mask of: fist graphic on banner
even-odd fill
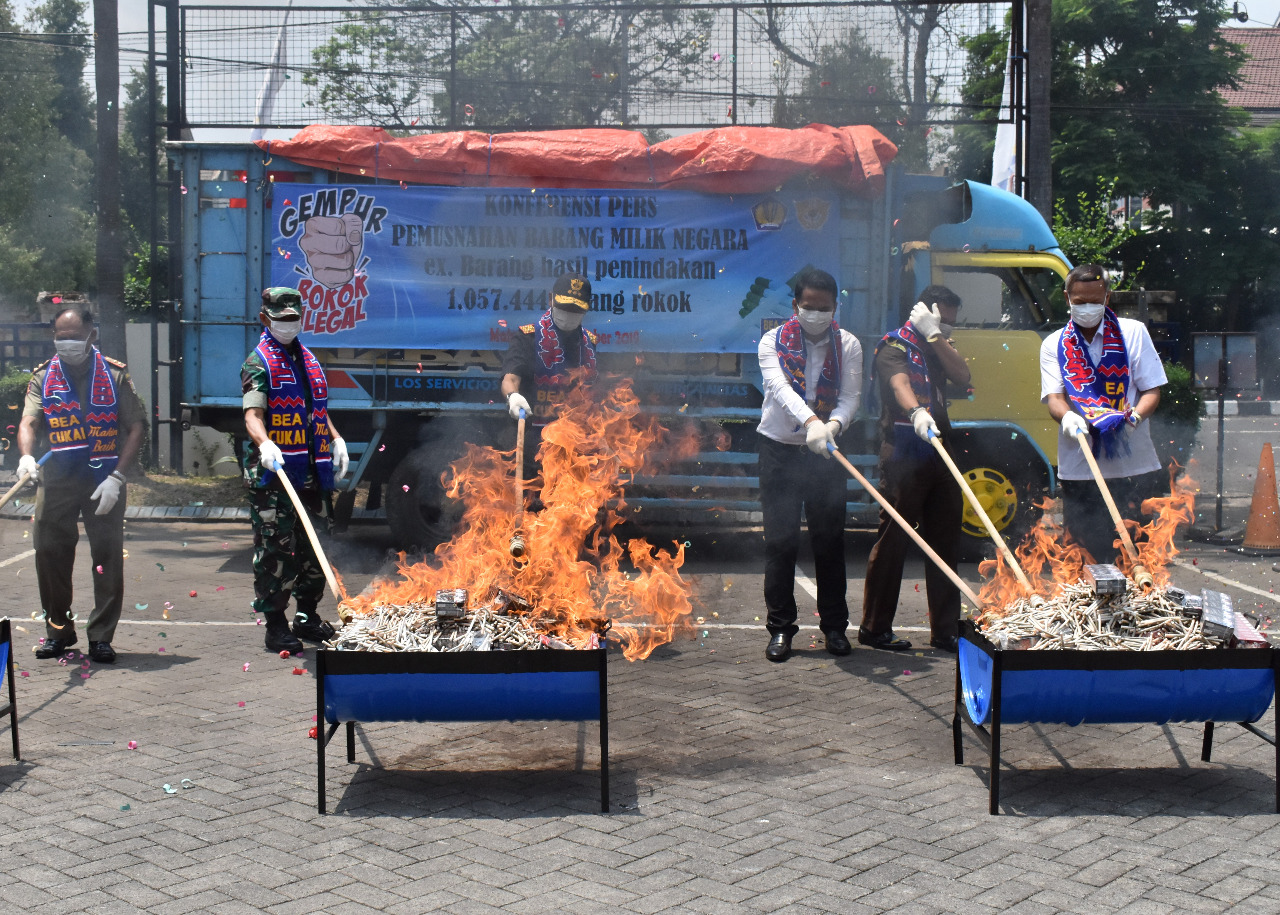
[[[348,213],[339,217],[313,216],[305,222],[305,230],[298,245],[306,256],[313,279],[327,288],[336,289],[352,280],[363,248],[363,221],[359,215]]]

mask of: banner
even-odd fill
[[[754,353],[760,334],[791,314],[790,280],[806,265],[839,274],[839,205],[835,194],[802,192],[724,196],[672,191],[558,190],[295,184],[273,188],[271,283],[300,289],[305,305],[302,339],[310,347],[469,349],[504,349],[513,329],[532,323],[546,310],[548,292],[559,274],[579,272],[591,280],[594,304],[583,325],[597,334],[603,351]]]

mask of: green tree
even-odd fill
[[[812,65],[806,68],[799,91],[793,99],[782,93],[775,107],[774,122],[779,126],[798,126],[815,122],[835,125],[862,124],[892,125],[902,123],[907,109],[895,73],[895,62],[880,55],[874,50],[861,30],[853,27],[837,41],[821,46]],[[895,141],[901,139],[900,131],[889,132]]]
[[[430,112],[432,122],[458,127],[474,125],[500,129],[628,124],[633,105],[658,103],[665,93],[710,65],[701,37],[709,19],[706,13],[673,8],[648,9],[607,7],[558,9],[517,5],[494,11],[487,3],[461,3],[456,37],[450,33],[451,18],[434,3],[418,3],[415,15],[374,15],[351,12],[326,44],[313,50],[314,67],[303,79],[317,89],[316,104],[328,117],[407,130],[418,122],[415,113]],[[366,0],[371,7],[389,6],[379,0]]]
[[[154,198],[151,183],[150,160],[155,159],[158,176],[164,177],[164,128],[158,127],[151,133],[152,121],[147,110],[147,72],[134,70],[125,88],[126,99],[122,109],[120,141],[121,182],[125,232],[125,307],[130,314],[146,313],[150,306],[150,279],[153,267],[150,259],[149,234],[151,216],[155,203],[161,204],[157,213],[159,238],[167,238],[167,207],[163,197]],[[165,247],[159,247],[154,269],[158,271],[161,298],[167,298],[167,255]],[[157,99],[156,124],[164,119],[164,107]]]
[[[1065,254],[1075,264],[1099,264],[1124,274],[1123,280],[1116,284],[1116,288],[1130,288],[1136,284],[1142,265],[1127,271],[1120,255],[1126,243],[1140,233],[1126,221],[1116,218],[1113,212],[1113,202],[1117,199],[1116,180],[1099,178],[1093,194],[1080,193],[1071,203],[1060,197],[1055,201],[1053,232]]]
[[[89,58],[91,33],[84,18],[87,8],[85,0],[47,0],[32,9],[28,19],[36,30],[43,33],[42,42],[48,45],[47,61],[53,72],[57,91],[50,105],[53,126],[75,146],[91,156],[94,145],[94,114],[89,89],[84,79],[85,66]]]
[[[15,20],[13,2],[0,0],[0,32],[10,33],[0,71],[0,209],[0,298],[11,313],[34,313],[36,293],[42,289],[90,289],[93,276],[94,248],[91,194],[92,163],[88,155],[58,129],[56,107],[63,94],[55,65],[56,57],[48,42],[22,29]]]

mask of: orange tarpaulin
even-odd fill
[[[811,124],[802,128],[728,127],[678,136],[651,146],[640,132],[611,129],[586,129],[492,134],[470,131],[397,137],[380,128],[313,125],[303,129],[290,140],[258,140],[257,145],[270,155],[335,172],[417,184],[483,186],[663,188],[719,193],[767,192],[796,176],[813,175],[872,198],[883,192],[885,169],[897,153],[897,147],[872,127]]]

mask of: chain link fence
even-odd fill
[[[997,105],[965,104],[961,93],[970,64],[964,41],[986,31],[1004,31],[1021,15],[1021,1],[946,3],[874,2],[501,5],[490,3],[421,4],[411,8],[367,0],[363,8],[183,6],[181,20],[185,118],[189,126],[295,128],[318,122],[371,125],[414,131],[473,129],[487,131],[593,126],[659,130],[696,129],[737,124],[791,126],[810,122],[874,124],[891,136],[904,129],[998,118]]]

